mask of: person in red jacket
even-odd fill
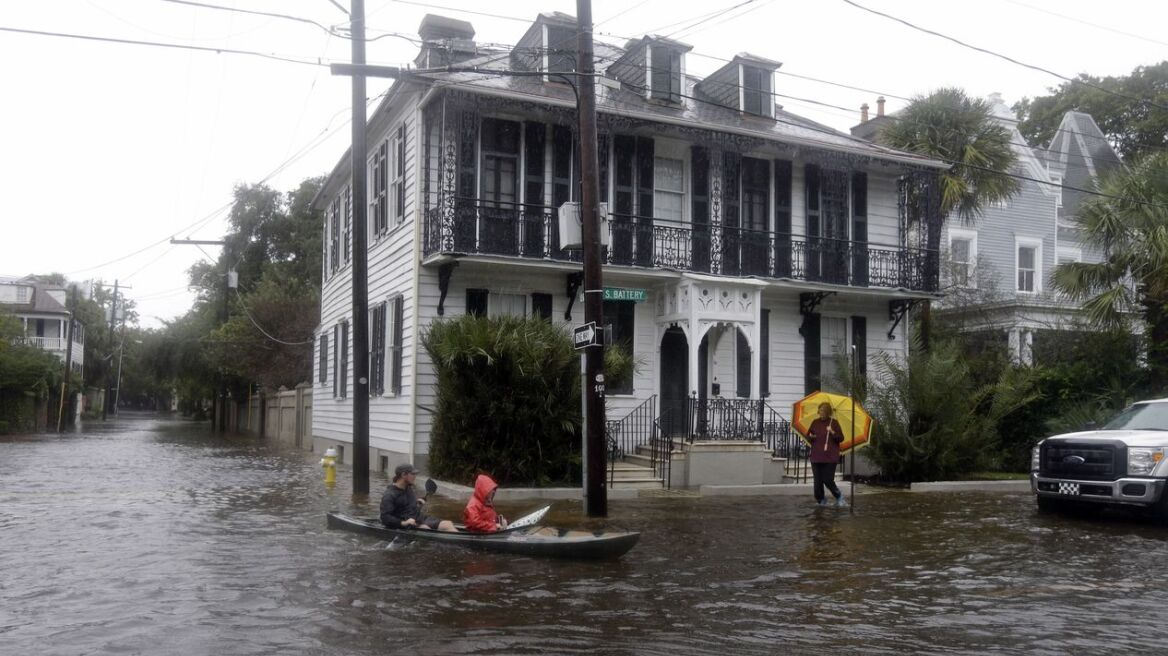
[[[493,501],[498,484],[486,474],[479,474],[476,480],[473,494],[464,510],[463,517],[465,528],[469,531],[473,532],[488,533],[504,529],[508,526],[505,518],[498,514],[493,506]]]
[[[811,441],[810,452],[810,461],[814,479],[813,490],[818,505],[826,505],[824,490],[825,485],[835,498],[835,505],[846,507],[847,503],[835,482],[835,471],[840,458],[840,446],[844,439],[843,431],[838,421],[832,417],[832,408],[830,403],[824,402],[818,406],[818,417],[810,424],[808,437]]]

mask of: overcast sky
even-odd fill
[[[137,303],[145,326],[156,326],[190,307],[186,270],[205,255],[197,247],[170,245],[170,238],[218,239],[223,235],[233,186],[261,182],[281,191],[293,190],[303,178],[326,174],[348,148],[349,80],[330,76],[327,63],[348,61],[350,43],[309,22],[226,11],[170,0],[41,0],[2,3],[0,28],[48,32],[257,52],[303,62],[294,63],[255,56],[124,44],[0,30],[0,189],[5,199],[0,237],[0,275],[62,272],[71,280],[120,280]],[[905,104],[904,98],[954,84],[977,96],[999,91],[1009,105],[1023,96],[1041,95],[1061,80],[962,47],[838,1],[759,0],[686,29],[697,18],[740,4],[744,0],[593,0],[597,38],[618,43],[646,33],[670,35],[693,46],[686,68],[697,75],[709,74],[727,58],[743,50],[783,62],[775,92],[856,110],[847,112],[780,97],[786,109],[843,130],[858,122],[858,107],[883,92],[891,112]],[[1062,74],[1117,75],[1168,58],[1168,37],[1156,37],[1168,20],[1168,2],[1117,0],[1105,3],[1074,0],[854,0],[860,4],[965,41]],[[369,63],[398,64],[412,60],[417,46],[393,33],[414,38],[423,15],[434,12],[472,22],[479,42],[514,44],[540,10],[575,14],[575,0],[486,2],[467,0],[441,0],[436,3],[366,0],[369,39],[387,34],[368,45]],[[327,26],[342,26],[347,18],[332,0],[206,0],[205,4],[290,15]],[[873,90],[867,93],[791,76],[803,76]],[[369,96],[384,92],[387,81],[369,80]]]

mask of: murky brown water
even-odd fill
[[[317,455],[275,448],[253,437],[214,438],[200,426],[167,420],[125,418],[63,437],[0,438],[0,654],[421,654],[602,653],[606,654],[929,653],[1161,653],[1168,616],[1168,590],[1160,581],[1168,528],[1125,519],[1088,520],[1037,515],[1029,495],[879,493],[861,496],[857,513],[815,508],[809,498],[663,499],[610,502],[610,522],[643,530],[641,543],[618,563],[582,563],[514,558],[425,544],[399,545],[325,528],[326,509],[374,513],[372,505],[352,505],[346,476],[332,492],[322,485]],[[550,519],[561,526],[584,523],[579,503],[557,502]],[[461,507],[438,501],[436,511],[455,516]],[[502,508],[514,516],[535,503]]]

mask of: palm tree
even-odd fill
[[[971,98],[960,88],[941,88],[926,96],[917,96],[881,130],[877,138],[883,144],[951,163],[953,167],[941,174],[941,209],[945,217],[954,211],[967,224],[977,218],[985,204],[1006,200],[1019,190],[1019,184],[1009,173],[1017,158],[1011,147],[1011,133],[994,118],[990,103],[982,99]]]
[[[1092,321],[1104,327],[1127,328],[1132,317],[1141,314],[1148,331],[1148,357],[1155,385],[1168,383],[1168,153],[1161,152],[1144,158],[1128,170],[1120,170],[1102,180],[1099,195],[1091,197],[1083,202],[1075,218],[1083,233],[1084,242],[1102,250],[1103,260],[1097,263],[1069,263],[1058,265],[1052,275],[1054,288],[1083,303],[1083,307]]]
[[[926,96],[916,96],[904,110],[892,116],[892,120],[878,133],[877,140],[886,145],[950,163],[952,167],[939,174],[941,193],[941,221],[954,212],[966,224],[973,223],[986,204],[1006,200],[1018,191],[1020,184],[1008,173],[1017,160],[1011,145],[1011,133],[995,119],[989,101],[969,97],[961,88],[940,88]],[[921,340],[925,349],[929,349],[931,338],[931,310],[929,302],[925,300],[920,315]],[[940,224],[927,231],[927,249],[935,255],[940,251]]]

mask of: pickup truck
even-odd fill
[[[1052,436],[1041,441],[1033,448],[1030,481],[1040,510],[1045,511],[1115,507],[1144,510],[1168,520],[1168,496],[1165,492],[1168,472],[1168,398],[1136,402],[1099,429]]]

